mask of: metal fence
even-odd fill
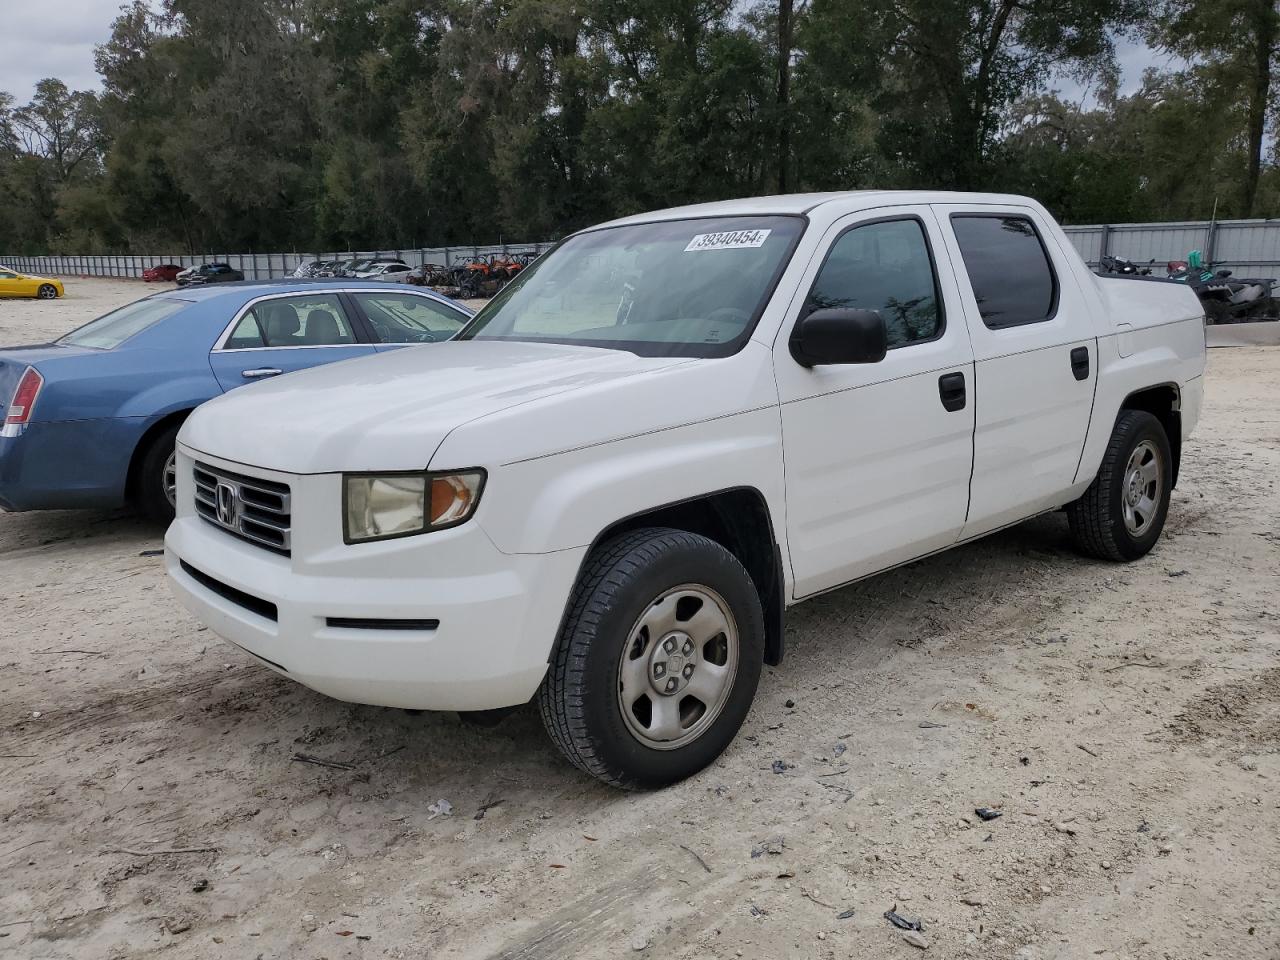
[[[0,255],[0,263],[21,272],[51,276],[86,276],[124,278],[140,278],[144,269],[159,264],[174,264],[186,267],[209,263],[225,263],[242,272],[247,280],[289,277],[300,264],[316,261],[340,261],[375,258],[400,260],[414,267],[427,263],[449,266],[472,257],[545,252],[552,242],[389,250],[304,253],[210,253],[197,255],[161,254],[138,255],[6,257]]]
[[[1235,275],[1280,276],[1280,220],[1231,220],[1215,221],[1067,226],[1065,232],[1087,262],[1095,268],[1104,254],[1119,255],[1137,262],[1155,261],[1157,276],[1164,262],[1184,259],[1190,250],[1200,249],[1206,262],[1232,270]],[[209,253],[195,256],[172,254],[93,256],[1,257],[0,263],[24,272],[58,276],[140,277],[145,267],[165,263],[192,266],[207,262],[226,263],[243,272],[248,280],[289,276],[302,263],[318,260],[343,260],[378,257],[400,259],[412,266],[430,263],[450,266],[464,258],[497,254],[540,253],[552,246],[546,242],[393,250],[305,253]]]
[[[1075,226],[1064,227],[1065,232],[1086,261],[1095,268],[1103,255],[1121,256],[1138,263],[1155,260],[1155,276],[1163,275],[1161,268],[1168,261],[1185,259],[1189,251],[1200,249],[1206,262],[1230,270],[1237,276],[1280,277],[1280,220],[1229,220],[1211,221]]]

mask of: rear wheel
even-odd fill
[[[543,721],[552,739],[569,760],[585,772],[612,785],[629,788],[656,788],[687,778],[715,760],[731,742],[749,711],[762,669],[764,646],[763,614],[756,588],[738,559],[714,541],[685,531],[651,528],[624,534],[594,550],[571,600],[570,612],[538,695]]]
[[[1145,555],[1159,539],[1167,514],[1172,486],[1172,461],[1170,443],[1161,422],[1147,411],[1123,411],[1118,419],[1097,476],[1083,496],[1068,507],[1069,522],[1076,545],[1085,554],[1103,559],[1130,561]]]
[[[175,424],[163,430],[150,441],[137,464],[135,496],[138,508],[150,519],[158,523],[168,524],[174,519],[176,498],[176,438],[180,424]]]
[[[43,284],[38,287],[37,296],[41,299],[53,299],[57,297],[57,290],[55,286],[51,284]]]

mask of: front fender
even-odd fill
[[[777,408],[767,408],[504,466],[491,472],[475,519],[501,551],[512,554],[549,552],[589,546],[601,532],[619,520],[668,504],[731,488],[749,486],[761,491],[779,537],[785,529],[781,434]]]

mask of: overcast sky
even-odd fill
[[[100,81],[93,66],[93,47],[108,38],[111,24],[122,4],[122,0],[3,0],[4,12],[0,35],[0,90],[11,93],[19,105],[28,102],[37,81],[46,77],[59,77],[71,89],[100,89]],[[1143,69],[1160,59],[1142,44],[1123,40],[1117,46],[1123,74],[1122,92],[1131,92],[1138,87]],[[1091,99],[1090,92],[1073,81],[1063,79],[1053,84],[1066,99]]]
[[[94,69],[93,47],[109,38],[111,23],[119,12],[123,0],[2,0],[3,16],[0,26],[0,90],[11,93],[19,105],[30,101],[37,80],[47,77],[58,77],[72,89],[100,89],[100,81]]]

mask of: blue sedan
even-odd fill
[[[200,403],[243,384],[318,365],[453,336],[471,316],[465,307],[428,290],[368,281],[293,280],[189,287],[148,297],[106,314],[53,343],[0,350],[0,507],[10,511],[135,505],[160,522],[173,517],[175,437],[184,418]]]

